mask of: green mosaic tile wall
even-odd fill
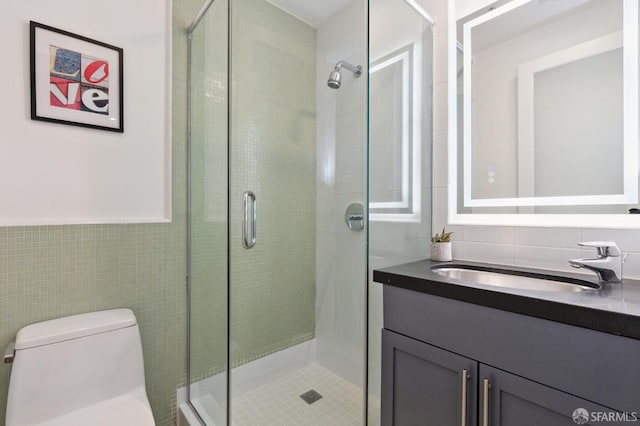
[[[236,0],[231,3],[232,22],[231,59],[232,78],[231,109],[231,216],[231,347],[232,365],[236,366],[313,338],[315,334],[316,284],[315,280],[316,230],[316,29],[263,0]],[[247,189],[256,193],[258,205],[257,244],[250,251],[241,246],[241,195]]]
[[[0,348],[4,348],[20,328],[30,323],[73,314],[119,307],[131,307],[139,320],[143,344],[147,389],[157,425],[175,425],[175,389],[185,384],[186,358],[185,350],[186,304],[185,294],[186,256],[186,36],[185,30],[202,1],[189,0],[173,0],[173,222],[168,224],[99,225],[12,227],[0,228]],[[4,425],[4,416],[10,371],[10,366],[1,366],[0,371],[0,425]]]
[[[57,226],[0,228],[0,287],[2,296],[0,300],[0,346],[4,348],[19,328],[34,322],[73,314],[119,307],[128,307],[134,310],[138,319],[142,335],[148,393],[158,425],[172,425],[174,390],[183,379],[185,366],[184,337],[185,326],[184,269],[184,226],[184,219],[173,224],[161,225],[119,225]],[[1,413],[5,408],[10,368],[4,365],[0,379]]]
[[[315,55],[316,34],[315,29],[263,0],[231,0],[232,20],[232,92],[231,248],[231,364],[237,366],[314,338],[315,333],[315,162],[316,158]],[[226,206],[221,205],[226,198],[227,175],[226,150],[228,102],[226,53],[227,45],[227,1],[218,1],[212,6],[194,34],[193,78],[192,213],[192,302],[191,379],[197,381],[225,370],[226,359]],[[258,241],[256,247],[248,251],[241,247],[241,195],[246,190],[253,190],[258,196]]]

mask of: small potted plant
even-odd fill
[[[431,239],[431,259],[435,261],[452,261],[452,248],[450,238],[452,232],[446,232],[444,226],[441,233],[436,233]]]

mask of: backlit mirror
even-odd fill
[[[638,206],[638,4],[635,0],[502,0],[461,17],[453,13],[450,32],[450,179],[449,210],[451,223],[484,223],[574,226],[631,226],[640,224],[640,216],[629,216]]]

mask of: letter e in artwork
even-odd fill
[[[81,97],[82,109],[84,111],[102,114],[108,114],[109,110],[109,98],[107,89],[82,85],[82,93]]]

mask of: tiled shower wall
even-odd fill
[[[228,105],[227,22],[228,1],[215,1],[193,34],[192,114],[191,271],[191,379],[193,383],[221,372],[226,368],[227,298],[227,259],[231,261],[231,365],[237,366],[314,338],[315,270],[315,29],[264,0],[230,1],[233,15],[231,41],[232,46],[231,109]],[[250,251],[241,246],[241,217],[242,195],[248,189],[257,195],[258,215],[257,244]],[[231,254],[227,255],[227,121],[230,112],[232,120],[231,161]]]
[[[615,230],[615,223],[611,224],[612,229],[528,227],[474,226],[447,225],[447,96],[447,0],[429,0],[429,11],[436,18],[435,35],[434,82],[434,145],[433,168],[433,213],[432,232],[438,232],[445,224],[452,232],[454,258],[460,259],[490,262],[577,272],[568,266],[567,259],[595,255],[592,250],[580,250],[576,244],[581,241],[598,240],[614,240],[622,250],[629,253],[623,272],[625,278],[640,278],[640,230]],[[456,0],[456,5],[469,12],[492,1],[487,1]]]
[[[315,60],[316,32],[314,28],[264,0],[236,0],[231,3],[232,22],[231,45],[231,190],[230,194],[231,260],[231,325],[230,348],[233,366],[237,366],[313,338],[315,334],[314,308],[316,299],[315,271],[316,199],[315,175],[316,163],[316,129]],[[251,250],[243,249],[241,242],[242,193],[249,190],[257,196],[257,242]]]
[[[186,216],[185,205],[186,75],[186,28],[202,2],[195,0],[176,0],[173,4],[173,169],[173,222],[167,224],[102,225],[11,227],[0,228],[0,348],[4,349],[22,326],[35,322],[72,314],[119,307],[131,307],[138,317],[143,344],[147,389],[157,425],[172,425],[175,421],[175,390],[185,382],[185,331],[186,323],[185,276],[186,272],[185,245]],[[4,423],[10,366],[0,366],[0,426]]]

